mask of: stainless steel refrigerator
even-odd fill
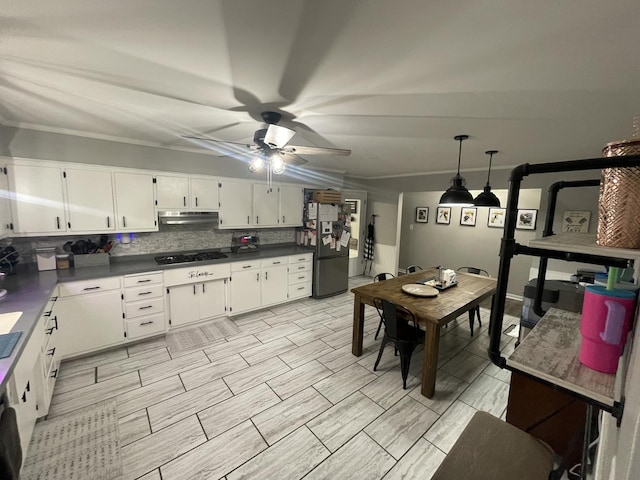
[[[339,204],[324,204],[311,202],[306,204],[305,232],[306,244],[315,244],[312,294],[314,298],[322,298],[346,292],[348,288],[348,275],[349,255],[348,240],[350,236],[350,210],[347,205]],[[315,236],[314,241],[309,239]]]

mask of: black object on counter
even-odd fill
[[[0,272],[10,274],[14,274],[15,272],[14,266],[18,263],[19,254],[13,246],[8,246],[0,250]]]
[[[162,256],[155,257],[155,261],[160,265],[187,263],[198,261],[202,261],[219,259],[228,258],[227,255],[218,251],[204,251],[200,252],[191,253]]]

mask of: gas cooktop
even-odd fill
[[[182,254],[168,255],[155,257],[156,264],[163,265],[185,263],[218,259],[228,258],[227,255],[218,251],[200,251],[202,252],[197,252]]]

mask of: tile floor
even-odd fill
[[[403,391],[398,358],[388,346],[377,372],[372,371],[380,343],[373,338],[378,324],[377,311],[367,306],[363,357],[354,357],[351,352],[353,294],[348,293],[322,300],[307,299],[233,318],[236,333],[196,350],[171,354],[163,337],[63,363],[52,401],[50,418],[114,396],[118,400],[124,479],[165,480],[192,479],[380,479],[429,479],[476,410],[485,410],[500,418],[506,411],[510,374],[497,368],[486,358],[488,310],[483,309],[483,327],[470,337],[466,314],[443,329],[436,397],[428,400],[420,394],[421,349],[413,356],[407,388]],[[350,279],[350,288],[372,280],[361,276]],[[505,349],[512,349],[516,339],[504,336]]]

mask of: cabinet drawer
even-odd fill
[[[58,365],[60,360],[60,354],[59,350],[55,346],[55,342],[52,342],[43,353],[44,372],[49,372],[57,368],[57,366],[52,368],[53,365]]]
[[[125,301],[128,302],[145,300],[151,298],[162,297],[164,290],[163,284],[153,284],[151,285],[125,289],[124,294]]]
[[[59,297],[65,297],[86,294],[118,289],[121,287],[120,277],[111,277],[96,280],[77,282],[67,283],[59,285]]]
[[[310,262],[312,261],[313,254],[311,253],[307,253],[309,254],[302,254],[293,256],[289,256],[289,263],[291,264],[295,263]]]
[[[267,259],[262,260],[261,263],[261,267],[267,267],[281,265],[286,265],[290,262],[289,261],[288,257],[284,256],[285,257],[275,257]]]
[[[125,310],[126,318],[130,319],[142,316],[163,312],[164,310],[164,298],[154,298],[151,299],[135,302],[125,304]]]
[[[27,384],[31,375],[35,364],[40,358],[42,348],[45,343],[45,332],[44,327],[45,321],[45,317],[40,317],[38,323],[34,328],[28,341],[22,353],[15,366],[13,375],[17,392],[21,395]]]
[[[231,264],[231,272],[235,272],[259,268],[261,267],[261,260],[250,260],[248,261],[235,262]]]
[[[303,297],[307,297],[311,296],[311,282],[306,282],[308,283],[303,283],[289,286],[289,299],[291,299]]]
[[[312,271],[311,263],[309,262],[305,262],[307,263],[300,263],[289,265],[289,270],[290,274],[301,272]]]
[[[126,325],[128,337],[129,340],[149,335],[161,333],[165,331],[165,318],[163,313],[151,315],[141,318],[127,320]]]
[[[163,272],[151,272],[153,273],[148,273],[136,275],[124,275],[124,288],[134,287],[152,284],[161,284],[163,280]]]
[[[52,348],[51,345],[55,345],[56,341],[58,337],[58,321],[57,316],[53,315],[51,316],[45,317],[43,322],[44,334],[45,334],[43,343],[42,348],[44,354],[48,349]]]
[[[289,279],[288,281],[289,285],[295,285],[301,283],[310,282],[312,279],[311,270],[306,270],[308,271],[304,271],[289,273]]]

